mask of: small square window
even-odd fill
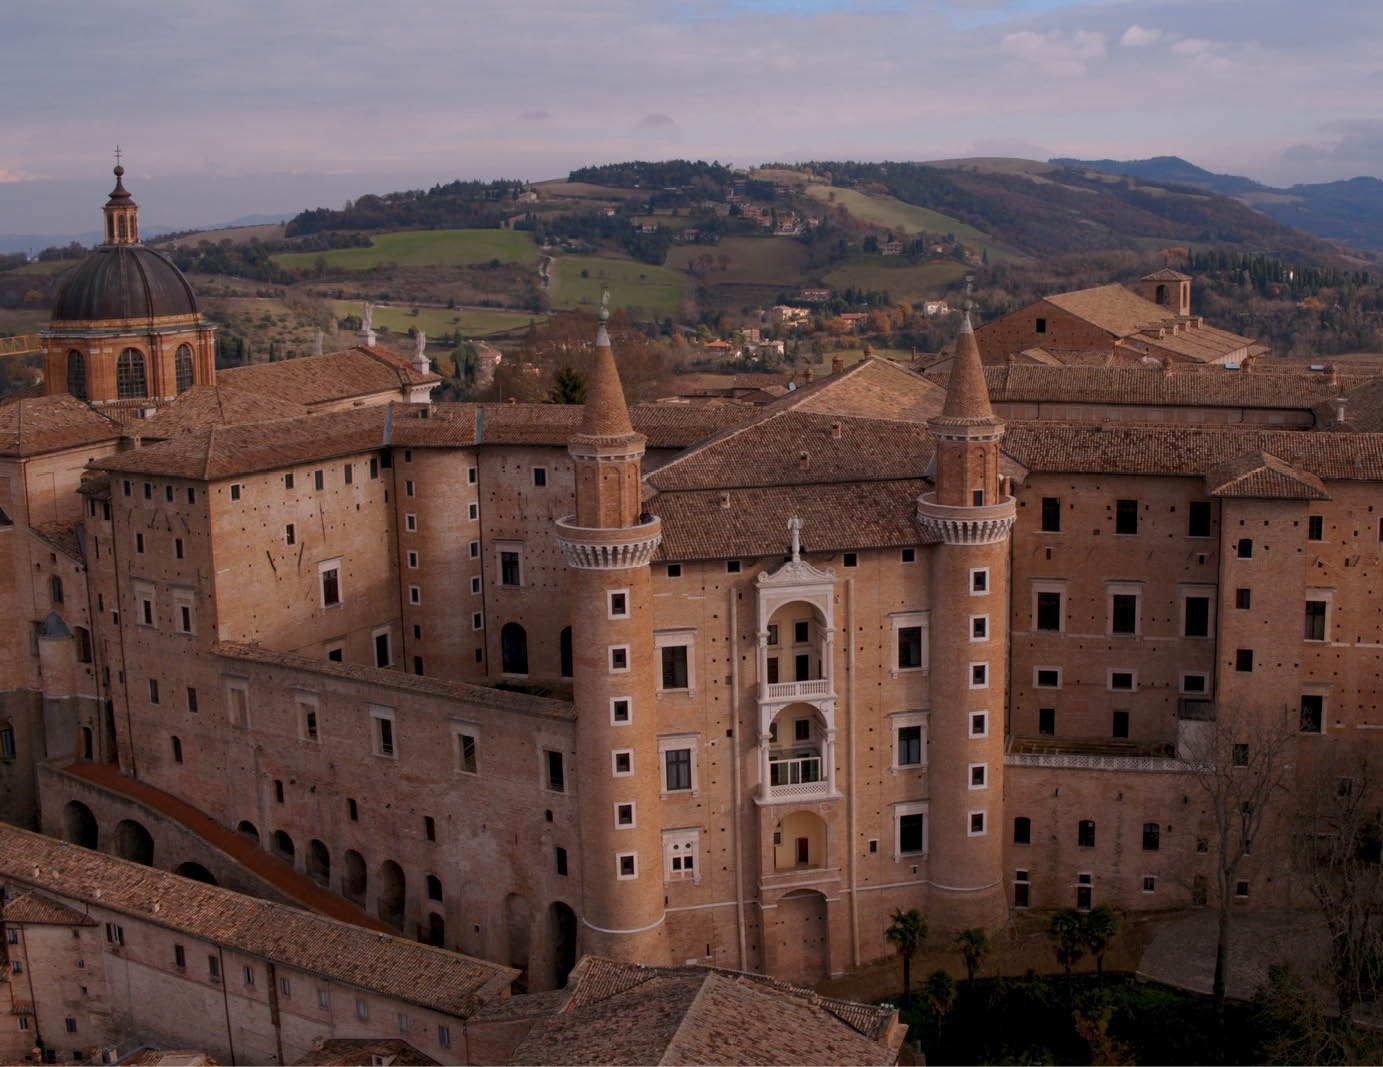
[[[1252,672],[1253,668],[1253,651],[1250,649],[1237,649],[1235,655],[1235,668],[1237,672],[1245,673]]]
[[[987,787],[987,764],[972,764],[969,769],[970,771],[970,780],[969,785],[971,789],[982,789]]]
[[[908,564],[915,562],[915,549],[910,547],[901,549],[901,563]]]
[[[533,485],[536,487],[545,487],[547,484],[547,472],[545,468],[541,467],[535,467],[532,472],[533,476]]]
[[[741,569],[741,560],[728,560],[726,563],[726,567],[727,573],[740,573]]]
[[[637,857],[635,853],[622,853],[617,855],[617,877],[621,880],[627,880],[637,877]]]
[[[843,567],[856,567],[858,563],[857,553],[853,552],[848,552],[843,554]]]
[[[1056,668],[1040,668],[1035,669],[1035,686],[1041,688],[1059,688],[1061,684],[1060,670]]]
[[[613,698],[610,703],[611,709],[611,723],[617,725],[628,724],[631,720],[631,700],[627,697]]]
[[[1142,879],[1142,893],[1149,894],[1155,893],[1157,880],[1155,876],[1149,875],[1145,875]]]
[[[987,615],[971,616],[971,640],[977,642],[987,640]]]
[[[970,570],[970,590],[972,595],[980,595],[988,592],[988,568],[981,568]]]
[[[1109,689],[1119,691],[1132,691],[1135,687],[1135,679],[1133,671],[1110,671],[1109,682]]]
[[[628,617],[628,595],[626,591],[611,591],[609,595],[609,618],[623,618]]]
[[[667,577],[671,579],[680,578],[682,574],[682,564],[672,563],[674,564],[668,564],[666,569]]]
[[[612,775],[619,777],[627,776],[633,774],[633,749],[622,749],[612,752]]]
[[[985,833],[986,817],[985,812],[981,811],[969,812],[968,827],[968,836],[980,836]]]
[[[1249,882],[1246,880],[1239,880],[1236,882],[1234,894],[1236,898],[1245,899],[1249,896]]]
[[[973,712],[970,717],[969,737],[973,739],[983,738],[987,737],[987,712]]]
[[[987,664],[983,663],[972,663],[970,666],[970,688],[987,688],[988,684],[987,669]]]
[[[618,829],[635,827],[635,805],[631,802],[620,802],[615,805],[615,824]]]
[[[610,671],[625,671],[629,669],[629,651],[628,646],[613,646],[609,649],[610,665]]]
[[[1237,558],[1242,559],[1251,559],[1253,556],[1253,539],[1243,538],[1237,542]]]
[[[474,502],[468,503],[468,520],[473,521],[478,520],[478,503]]]

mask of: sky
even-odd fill
[[[96,229],[118,142],[144,226],[191,227],[342,202],[357,195],[465,178],[553,178],[587,163],[683,157],[747,164],[815,159],[921,160],[983,155],[1130,159],[1174,153],[1208,168],[1278,185],[1383,174],[1383,4],[1375,0],[1095,0],[391,0],[45,0],[13,1],[0,10],[0,233],[76,233]]]

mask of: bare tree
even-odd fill
[[[1215,864],[1218,917],[1218,932],[1212,993],[1217,1014],[1223,1011],[1229,966],[1228,955],[1233,902],[1239,871],[1270,810],[1286,791],[1292,768],[1290,758],[1300,725],[1294,711],[1236,704],[1216,704],[1209,719],[1182,722],[1177,750],[1189,774],[1210,804],[1213,838],[1209,843]]]
[[[1365,752],[1327,753],[1316,763],[1304,786],[1296,830],[1294,864],[1297,876],[1316,901],[1329,932],[1331,977],[1341,1016],[1348,1020],[1355,1005],[1377,996],[1377,967],[1383,955],[1383,867],[1381,856],[1380,797],[1377,770]]]

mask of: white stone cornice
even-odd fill
[[[918,499],[917,520],[924,530],[946,544],[961,545],[979,545],[996,543],[1007,539],[1016,518],[1016,505],[1013,497],[1006,497],[1000,504],[974,507],[940,505],[935,502],[935,494],[927,493]]]

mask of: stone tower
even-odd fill
[[[929,916],[941,929],[998,925],[1006,915],[1007,895],[1003,872],[1003,812],[1009,536],[1016,514],[1015,503],[999,473],[999,449],[1004,424],[991,410],[977,344],[967,315],[959,338],[943,411],[927,424],[936,446],[934,491],[919,498],[918,520],[940,542],[932,549],[931,700],[929,771]]]
[[[581,764],[579,808],[582,892],[580,952],[653,964],[666,962],[652,604],[650,559],[661,539],[661,520],[642,513],[640,468],[646,439],[633,431],[605,324],[609,312],[603,302],[581,428],[567,443],[575,474],[576,514],[557,521],[557,539],[571,569],[570,596],[578,758]]]

